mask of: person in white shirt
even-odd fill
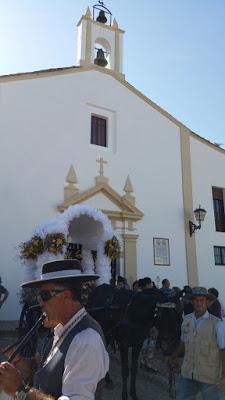
[[[47,400],[52,399],[91,400],[95,399],[97,387],[108,371],[109,365],[109,358],[105,347],[103,334],[99,325],[93,320],[82,306],[80,300],[81,287],[83,282],[91,279],[95,279],[99,276],[82,274],[80,263],[76,260],[62,260],[43,264],[41,279],[25,283],[22,287],[33,287],[38,288],[38,299],[42,309],[46,314],[50,324],[55,327],[53,343],[50,352],[43,359],[43,363],[39,367],[34,376],[34,387],[27,387],[18,371],[12,364],[5,362],[0,364],[0,388],[4,390],[6,394],[13,396],[17,400]]]
[[[225,388],[225,326],[221,320],[207,311],[208,300],[213,300],[213,296],[203,287],[194,287],[191,296],[193,302],[194,312],[185,316],[182,324],[181,333],[181,340],[179,345],[174,354],[170,357],[169,362],[173,362],[177,356],[184,353],[184,359],[182,364],[180,381],[178,387],[177,400],[185,400],[196,399],[200,393],[202,400],[219,400],[220,396],[219,391],[219,384]]]

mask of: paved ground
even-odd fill
[[[168,391],[168,382],[167,369],[163,364],[161,360],[157,360],[158,364],[157,366],[160,370],[160,373],[156,374],[148,372],[144,370],[139,370],[137,378],[137,393],[139,400],[168,400],[170,399]],[[102,400],[121,400],[121,392],[122,386],[120,372],[120,364],[118,354],[111,353],[110,356],[110,375],[113,381],[113,388],[111,389],[104,388],[102,392]],[[16,340],[16,336],[0,335],[0,349],[2,349]],[[0,400],[7,400],[4,396],[3,397],[0,392]],[[221,400],[225,400],[225,395],[221,395]],[[1,361],[1,354],[0,359]]]
[[[158,376],[142,370],[140,370],[138,374],[137,381],[137,393],[140,400],[148,399],[149,400],[165,400],[169,399],[167,377],[160,375]],[[110,355],[110,375],[112,379],[113,383],[113,388],[110,389],[104,388],[102,394],[102,400],[117,400],[121,399],[121,393],[122,387],[120,371],[120,366],[119,357],[117,353],[116,356],[113,352]],[[14,337],[6,335],[2,336],[1,334],[0,339],[0,349],[2,349],[16,340],[15,335]]]
[[[170,398],[168,392],[168,384],[167,377],[147,372],[148,371],[139,370],[137,378],[137,395],[140,400],[169,400]],[[104,389],[102,395],[102,400],[121,400],[121,395],[122,385],[120,371],[120,364],[116,356],[115,357],[112,353],[110,357],[111,362],[110,369],[110,375],[112,379],[114,384],[114,388],[112,390]]]

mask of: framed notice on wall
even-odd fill
[[[169,266],[170,264],[170,256],[169,243],[169,239],[163,238],[153,238],[154,259],[154,264],[156,265],[160,265]]]

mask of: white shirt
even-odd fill
[[[97,383],[104,378],[109,368],[109,357],[100,335],[90,327],[77,334],[72,341],[68,349],[65,360],[65,366],[62,381],[62,396],[58,399],[63,400],[94,400]],[[50,354],[45,363],[49,361],[58,349],[58,347],[72,328],[86,315],[86,310],[83,308],[71,318],[65,326],[59,324],[54,330],[53,350]]]
[[[216,324],[216,332],[217,344],[220,349],[225,349],[225,327],[224,323],[220,320],[218,320],[218,321]],[[207,310],[201,317],[197,318],[194,312],[190,314],[192,321],[194,328],[195,326],[196,331],[198,330],[204,320],[209,319],[209,313]],[[183,331],[182,329],[181,337],[181,341],[184,342],[184,336]]]

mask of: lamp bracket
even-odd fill
[[[192,235],[196,230],[201,229],[201,223],[199,220],[199,225],[194,224],[192,221],[189,221],[189,232],[191,237]]]

